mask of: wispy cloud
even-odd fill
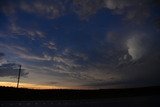
[[[45,36],[44,32],[42,32],[38,30],[34,29],[24,28],[19,26],[14,22],[12,22],[10,27],[9,28],[9,32],[14,35],[19,36],[21,35],[22,37],[23,35],[28,37],[32,39],[33,40],[36,38],[44,38]]]
[[[76,13],[83,21],[83,19],[87,19],[92,15],[96,14],[99,10],[106,8],[114,12],[115,13],[122,15],[124,15],[126,19],[130,20],[134,20],[139,22],[142,21],[150,15],[148,5],[149,4],[152,2],[149,0],[135,0],[133,1],[125,0],[84,0],[86,1],[80,0],[64,0],[60,1],[52,0],[47,1],[41,0],[35,0],[31,2],[23,0],[22,0],[17,3],[17,4],[11,1],[9,3],[9,1],[4,4],[2,10],[5,14],[14,14],[17,12],[15,11],[21,10],[28,13],[32,13],[39,16],[45,17],[50,19],[54,19],[69,13],[68,11],[70,11]],[[71,3],[71,6],[69,7],[66,6],[67,3]]]
[[[53,56],[53,62],[55,63],[54,66],[55,69],[53,69],[59,72],[70,73],[74,71],[75,71],[81,67],[83,66],[80,64],[79,64],[78,60],[84,61],[82,60],[85,60],[81,58],[85,57],[80,54],[69,53],[71,52],[67,50],[68,51],[64,50],[61,55],[57,55]]]
[[[134,22],[139,23],[143,22],[145,19],[149,17],[150,13],[148,5],[149,5],[151,1],[149,0],[133,0],[135,1],[127,0],[93,0],[87,0],[83,1],[79,0],[73,0],[73,4],[75,8],[75,10],[74,11],[79,15],[81,19],[85,19],[92,15],[96,14],[98,11],[105,8],[110,10],[114,13],[116,14],[123,15],[125,20],[126,18],[129,22],[130,21],[134,20]]]
[[[26,48],[21,46],[15,45],[10,45],[0,44],[0,45],[1,48],[5,48],[11,51],[8,52],[16,55],[15,56],[24,60],[31,61],[48,61],[52,59],[52,58],[45,54],[41,55],[35,55],[32,53],[30,53],[29,49]]]
[[[80,19],[85,20],[83,19],[88,19],[89,17],[90,16],[96,14],[97,11],[102,8],[103,4],[103,0],[93,0],[95,1],[91,0],[73,0],[73,7],[74,5],[73,11],[77,14],[79,15]]]
[[[154,47],[150,41],[152,41],[147,35],[149,35],[146,29],[149,29],[150,26],[143,26],[142,22],[146,21],[150,14],[150,6],[148,7],[150,0],[60,0],[37,0],[29,1],[23,0],[19,1],[3,0],[0,5],[0,10],[6,19],[5,18],[4,25],[0,32],[0,38],[2,38],[2,43],[0,43],[0,66],[3,72],[1,75],[7,76],[9,72],[13,75],[16,75],[9,70],[17,72],[12,69],[18,63],[9,63],[8,59],[22,63],[25,70],[35,74],[31,76],[37,81],[44,81],[45,77],[48,81],[52,81],[47,84],[57,84],[53,81],[60,83],[69,84],[83,85],[88,84],[95,86],[99,85],[104,86],[114,84],[128,84],[133,83],[134,80],[140,81],[141,80],[145,83],[150,82],[147,80],[155,81],[159,74],[159,47],[159,38],[157,35],[155,45]],[[76,28],[71,31],[67,28],[67,35],[62,28],[68,27],[65,22],[71,17],[76,19],[72,27]],[[79,34],[75,36],[77,26],[87,28],[82,30],[84,35],[83,37]],[[130,34],[134,29],[143,30],[139,27],[143,27],[145,33],[138,33]],[[104,30],[98,30],[104,26],[106,27],[107,37]],[[102,35],[94,37],[95,42],[92,37],[97,32]],[[79,22],[75,16],[76,15],[80,18]],[[84,24],[83,20],[87,20],[89,21]],[[116,20],[121,23],[117,26]],[[94,31],[90,31],[94,28],[99,28]],[[42,75],[38,78],[35,78],[36,75]],[[91,21],[88,19],[95,15]],[[10,69],[4,69],[6,65]],[[128,27],[128,24],[134,25]],[[97,26],[92,27],[95,23]],[[102,22],[99,18],[103,18]],[[115,19],[115,23],[111,22]],[[141,25],[137,27],[137,23]],[[113,28],[109,26],[113,24]],[[54,26],[53,30],[50,26]],[[8,72],[6,75],[4,70]],[[109,25],[104,24],[109,22]],[[143,77],[149,78],[148,80]],[[59,28],[58,26],[64,26]],[[24,18],[25,14],[27,17]],[[27,19],[27,21],[23,21]],[[159,26],[158,21],[157,24]]]
[[[125,16],[124,20],[125,19],[129,20],[127,21],[133,21],[134,19],[134,22],[139,23],[137,24],[144,22],[150,15],[149,6],[147,5],[149,5],[151,1],[149,0],[140,0],[142,1],[136,0],[132,1],[128,0],[104,0],[104,1],[106,8],[107,8],[111,10],[115,13]]]
[[[56,44],[54,42],[50,41],[46,42],[42,45],[45,45],[43,46],[51,50],[57,50]]]
[[[131,5],[132,3],[131,2],[133,1],[123,0],[104,0],[104,2],[107,8],[110,9],[114,10],[115,9],[122,9]]]
[[[42,57],[34,55],[30,55],[19,53],[17,54],[20,55],[20,58],[30,61],[47,61],[51,60],[51,58],[46,56],[42,56]]]
[[[27,12],[29,12],[39,14],[45,17],[52,19],[56,18],[64,14],[65,9],[62,2],[61,1],[55,2],[54,1],[46,2],[41,0],[39,1],[35,1],[31,3],[26,3],[28,2],[24,1],[21,3],[21,9]]]
[[[40,0],[35,0],[31,2],[24,0],[20,0],[22,1],[19,1],[15,3],[11,1],[3,1],[3,6],[2,4],[1,10],[8,16],[15,14],[16,14],[17,11],[21,10],[27,13],[32,13],[36,15],[37,15],[51,19],[55,19],[55,18],[59,17],[64,14],[65,10],[64,6],[63,1],[57,1],[53,0],[48,1]]]

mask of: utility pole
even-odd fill
[[[17,89],[19,86],[20,77],[21,69],[21,65],[19,65],[19,69],[18,78],[17,85]]]

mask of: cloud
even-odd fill
[[[96,64],[95,66],[93,65],[88,66],[86,70],[82,71],[81,71],[80,75],[81,73],[81,79],[82,77],[85,81],[86,79],[86,83],[88,81],[98,83],[96,82],[108,81],[108,82],[112,81],[116,81],[120,79],[120,76],[115,74],[113,67],[112,69],[108,67],[104,64],[100,64],[97,66]]]
[[[87,81],[83,82],[83,85],[94,88],[113,88],[134,87],[152,86],[156,85],[155,86],[160,84],[159,80],[160,74],[159,72],[160,68],[159,66],[160,62],[159,57],[160,59],[160,53],[157,53],[156,49],[152,54],[145,55],[142,59],[137,60],[133,62],[134,61],[128,61],[124,63],[120,66],[116,68],[114,67],[116,66],[113,62],[111,65],[113,66],[107,67],[107,65],[100,64],[98,68],[98,66],[91,66],[90,69],[88,69],[78,78],[87,77],[82,79]]]
[[[0,9],[5,15],[10,16],[16,13],[16,7],[13,2],[9,2],[5,0],[2,0],[0,5]]]
[[[11,62],[5,61],[3,60],[5,55],[4,53],[0,53],[0,77],[5,77],[9,76],[12,77],[16,77],[18,73],[19,68],[19,64],[13,63],[9,63]],[[22,75],[23,77],[28,75],[28,73],[23,71],[25,70],[23,69],[22,69],[21,73],[21,77]]]
[[[88,59],[88,61],[86,65],[87,69],[83,71],[78,71],[81,73],[76,77],[74,78],[78,78],[86,81],[81,84],[87,84],[87,85],[91,84],[94,88],[99,87],[108,87],[112,86],[116,87],[124,87],[128,86],[130,87],[155,85],[160,84],[159,79],[159,72],[158,72],[160,69],[158,65],[160,64],[159,59],[159,39],[160,38],[156,37],[157,41],[157,43],[153,42],[154,41],[154,37],[153,33],[149,34],[151,33],[145,31],[145,33],[135,32],[136,33],[124,34],[116,33],[112,32],[107,34],[107,41],[104,42],[102,46],[99,46],[99,50],[97,49],[96,51],[92,52],[92,55],[96,53],[96,57],[94,57],[95,60]]]
[[[4,57],[5,54],[4,53],[0,53],[0,60],[3,56]]]
[[[11,44],[6,44],[2,43],[1,42],[0,47],[2,50],[7,50],[7,52],[16,53],[14,54],[19,53],[27,53],[28,51],[29,50],[25,47],[19,45]]]
[[[26,53],[16,53],[19,57],[20,58],[21,58],[25,60],[34,62],[35,60],[35,62],[38,61],[51,61],[52,59],[52,57],[45,54],[42,56],[30,54],[30,55]]]
[[[45,55],[41,57],[40,56],[32,55],[22,54],[18,53],[19,56],[20,54],[20,58],[30,61],[47,61],[51,60],[51,58]]]
[[[46,1],[48,2],[41,0],[36,0],[34,1],[30,3],[31,2],[27,2],[25,1],[21,2],[20,8],[24,11],[26,12],[33,13],[46,17],[50,19],[54,19],[58,17],[59,17],[64,14],[65,9],[62,1],[56,1],[58,2],[52,1]]]
[[[18,70],[19,70],[18,68],[18,64],[12,63],[6,63],[8,64],[4,64],[0,65],[0,77],[6,77],[10,76],[11,77],[16,77],[18,74]],[[21,76],[23,77],[28,75],[28,74],[26,71],[25,73],[23,69],[21,72]]]
[[[144,34],[137,34],[139,35],[134,35],[130,37],[127,41],[128,52],[130,56],[131,55],[133,60],[137,60],[141,58],[146,52],[148,47],[147,48],[146,39],[144,38],[147,38],[142,35]]]
[[[50,81],[48,82],[43,83],[49,85],[54,85],[58,84],[58,82]]]
[[[85,20],[83,19],[88,19],[89,16],[96,14],[97,11],[102,8],[103,2],[102,0],[74,0],[72,1],[73,3],[73,8],[74,6],[73,10],[75,13],[79,15],[80,19]]]
[[[124,0],[104,0],[104,2],[107,8],[112,10],[113,8],[113,10],[116,9],[122,9],[126,7],[130,6],[132,1]]]
[[[149,5],[151,1],[149,0],[125,0],[82,0],[64,0],[60,1],[54,0],[50,0],[46,1],[42,0],[35,0],[31,2],[23,0],[19,1],[17,2],[19,3],[15,3],[11,1],[5,1],[5,3],[3,3],[2,8],[1,10],[7,15],[13,14],[16,15],[15,13],[19,11],[21,11],[32,14],[36,15],[50,19],[53,19],[58,18],[67,14],[71,12],[73,12],[77,14],[80,18],[80,19],[84,20],[89,19],[89,17],[95,14],[100,10],[106,8],[114,12],[115,13],[122,15],[124,15],[127,20],[133,20],[138,22],[136,23],[139,23],[148,17],[149,17]],[[67,5],[67,4],[69,4],[68,8]]]
[[[34,14],[40,16],[45,17],[49,19],[54,19],[63,15],[65,11],[65,8],[63,3],[65,2],[61,1],[51,0],[46,1],[42,0],[35,0],[31,2],[29,1],[24,0],[18,1],[16,1],[16,3],[12,1],[4,0],[4,1],[2,0],[2,4],[3,3],[1,7],[1,11],[7,15],[7,16],[16,15],[16,14],[18,11],[22,11],[27,13]]]
[[[5,56],[5,54],[0,52],[0,65],[2,65],[2,64],[7,62],[8,61],[4,58]]]
[[[21,23],[19,23],[20,21],[19,22],[19,17],[15,15],[6,16],[8,17],[5,19],[8,19],[8,23],[4,24],[7,26],[5,26],[6,28],[2,30],[0,30],[0,37],[1,37],[5,38],[6,36],[10,37],[15,38],[18,36],[25,36],[33,40],[37,39],[38,38],[45,38],[46,36],[45,37],[45,32],[44,32],[40,30],[36,27],[30,26],[25,26]],[[15,5],[11,3],[9,3],[12,5]]]
[[[94,61],[88,57],[87,58],[88,54],[86,55],[81,53],[77,53],[72,50],[66,49],[65,48],[64,53],[63,51],[61,55],[55,55],[53,58],[54,65],[52,69],[54,70],[52,72],[66,73],[68,76],[67,80],[65,81],[69,81],[71,80],[76,82],[74,83],[80,84],[88,83],[93,82],[108,81],[112,81],[113,77],[116,80],[118,80],[120,77],[114,72],[115,68],[111,68],[107,63],[108,60],[104,62],[100,62],[100,60],[99,59],[95,61]],[[111,63],[110,60],[109,62]],[[114,67],[113,65],[112,67]],[[71,82],[73,83],[75,82]]]
[[[131,55],[133,60],[136,60],[142,57],[145,52],[145,48],[143,47],[142,46],[142,41],[135,37],[130,38],[127,42],[127,45],[129,49],[128,50],[129,54]]]
[[[1,49],[2,48],[4,48],[8,49],[8,52],[15,55],[15,57],[20,58],[24,60],[31,61],[48,61],[52,60],[52,57],[47,55],[48,54],[36,55],[30,52],[30,49],[28,49],[22,46],[16,45],[10,45],[0,44]]]
[[[112,32],[107,33],[106,41],[104,46],[106,47],[106,53],[109,57],[113,56],[112,60],[113,58],[114,60],[114,55],[118,60],[116,62],[124,63],[124,62],[132,60],[137,60],[141,58],[147,54],[149,54],[148,53],[150,49],[153,44],[153,38],[151,38],[149,31],[147,35],[147,33],[139,32],[135,31],[134,33],[130,33]],[[109,44],[109,48],[108,46]],[[116,53],[118,54],[115,54]]]
[[[42,71],[41,73],[45,74],[44,75],[48,74],[54,76],[64,76],[64,75],[69,77],[65,77],[67,78],[74,78],[73,76],[76,72],[77,74],[79,70],[84,68],[84,65],[80,63],[86,62],[87,55],[86,57],[84,54],[76,52],[70,51],[68,49],[64,49],[63,51],[53,54],[55,55],[50,55],[44,54],[44,57],[45,59],[42,64],[40,61],[42,60],[35,61],[37,62],[32,64],[36,67],[30,67],[28,68],[33,68],[36,72],[36,70],[38,71]],[[40,70],[39,67],[39,66],[41,66]],[[45,61],[47,62],[44,63],[44,61]],[[32,61],[31,59],[32,63],[34,60]],[[48,59],[50,60],[45,60]]]
[[[73,11],[75,11],[75,13],[79,15],[81,19],[87,19],[91,16],[95,14],[100,10],[105,8],[110,10],[111,11],[116,14],[121,15],[123,16],[125,20],[131,21],[138,24],[143,22],[150,16],[150,12],[149,5],[151,1],[149,0],[133,0],[135,1],[129,0],[93,0],[87,0],[83,1],[79,0],[73,0],[73,4],[74,8]]]
[[[31,50],[22,46],[14,45],[9,45],[1,44],[0,46],[8,50],[7,53],[12,54],[14,54],[14,58],[23,62],[23,65],[27,71],[32,72],[36,72],[37,70],[39,74],[40,73],[44,75],[51,75],[57,77],[59,77],[65,75],[69,76],[63,79],[70,81],[72,77],[72,79],[76,79],[75,76],[72,76],[78,71],[76,70],[81,69],[82,65],[80,63],[86,60],[87,59],[87,55],[86,57],[85,54],[77,52],[73,52],[73,50],[67,49],[62,50],[61,52],[57,52],[53,55],[52,55],[45,53],[45,52],[40,55],[36,55],[32,53],[31,54]],[[34,67],[30,67],[30,65],[36,66]],[[40,65],[41,67],[41,68],[39,67]]]
[[[159,59],[160,58],[160,54],[158,53],[152,53],[152,55],[150,55],[144,56],[144,58],[135,62],[136,63],[128,63],[123,66],[124,67],[119,68],[119,70],[121,73],[123,79],[121,80],[124,81],[132,82],[134,81],[136,83],[141,82],[141,84],[155,85],[160,84],[159,79],[159,74],[160,66],[159,68],[160,61],[156,59]],[[130,73],[130,76],[129,74],[126,78],[127,73]]]
[[[12,22],[10,27],[9,28],[9,32],[14,35],[16,36],[23,35],[28,37],[32,39],[33,40],[36,38],[44,38],[45,37],[44,32],[42,32],[33,28],[32,29],[26,28],[21,27],[19,26],[14,22]]]
[[[43,44],[44,46],[45,47],[46,47],[51,50],[57,50],[56,44],[54,42],[50,41],[48,41],[48,42]]]
[[[149,0],[133,0],[135,1],[129,0],[104,0],[105,6],[107,8],[111,10],[115,13],[120,14],[118,15],[123,15],[125,20],[131,21],[138,24],[144,22],[150,15],[150,8],[149,6],[151,1]]]
[[[124,34],[121,33],[123,32],[117,32],[109,31],[111,32],[107,32],[106,39],[105,41],[108,42],[105,44],[113,44],[111,45],[115,48],[123,49],[124,47],[123,48],[124,42],[124,37],[125,39]]]
[[[21,38],[14,39],[13,43],[23,39],[20,35],[28,37],[34,40],[38,39],[38,42],[34,41],[29,41],[32,46],[32,50],[25,47],[12,44],[5,46],[0,46],[2,50],[5,48],[5,52],[10,56],[15,56],[10,59],[16,59],[21,61],[25,64],[32,65],[36,68],[27,67],[26,66],[27,70],[34,69],[30,72],[42,73],[48,76],[63,78],[64,81],[73,83],[82,84],[89,83],[89,84],[105,86],[113,84],[130,84],[135,80],[136,82],[141,80],[146,83],[150,80],[155,81],[154,75],[158,79],[158,67],[159,61],[157,61],[158,55],[151,58],[153,54],[149,54],[150,49],[148,45],[152,45],[146,37],[146,35],[139,33],[128,35],[124,34],[123,30],[123,29],[119,28],[123,33],[114,31],[115,32],[110,31],[107,35],[107,40],[101,40],[106,42],[98,44],[100,39],[102,39],[104,35],[99,36],[99,38],[96,37],[96,43],[91,43],[93,39],[89,41],[89,46],[83,50],[86,52],[77,52],[74,50],[63,47],[59,50],[58,46],[63,44],[57,44],[58,42],[50,40],[45,42],[45,39],[51,39],[54,35],[52,37],[39,29],[28,26],[21,26],[28,22],[19,22],[18,18],[23,18],[24,16],[20,16],[22,12],[22,14],[32,16],[36,18],[40,17],[39,20],[47,21],[48,24],[48,19],[55,19],[60,17],[68,13],[69,16],[74,13],[80,17],[80,19],[85,20],[96,14],[97,12],[102,10],[104,14],[112,15],[111,18],[115,15],[120,15],[125,19],[130,22],[141,22],[149,17],[149,13],[148,0],[61,0],[63,1],[54,0],[44,1],[46,0],[22,1],[24,0],[14,3],[11,1],[6,1],[6,4],[0,7],[10,21],[10,27],[5,33],[11,36],[13,35]],[[7,61],[2,61],[3,53],[0,53],[0,66],[6,66]],[[17,16],[17,20],[10,20],[15,16]],[[108,10],[114,14],[108,14]],[[55,40],[59,40],[57,35]],[[153,53],[157,53],[157,51],[152,51]],[[71,37],[69,40],[75,39]],[[148,80],[144,78],[143,77],[149,78]],[[6,73],[1,75],[7,75]],[[132,29],[132,27],[127,29]],[[9,40],[6,36],[5,38]],[[90,48],[89,50],[84,50]],[[124,26],[125,28],[128,26]],[[25,38],[27,41],[29,40]],[[35,43],[37,47],[35,47]]]
[[[55,55],[53,58],[53,62],[55,63],[54,66],[55,69],[54,70],[58,72],[69,73],[70,73],[81,67],[82,67],[78,62],[77,60],[82,57],[71,56],[70,54],[64,54],[66,55],[62,54],[64,55]]]

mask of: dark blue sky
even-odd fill
[[[73,88],[116,88],[160,85],[160,66],[159,68],[160,60],[160,23],[159,2],[155,0],[133,0],[135,1],[127,0],[13,0],[1,0],[0,3],[0,82],[16,82],[17,70],[19,64],[22,65],[21,83],[50,86]]]

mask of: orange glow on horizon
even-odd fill
[[[19,86],[19,88],[23,88],[36,89],[69,89],[67,87],[53,86],[46,85],[42,85],[27,83],[20,83]],[[15,82],[0,82],[0,86],[14,87],[18,86],[17,85],[17,83]]]

